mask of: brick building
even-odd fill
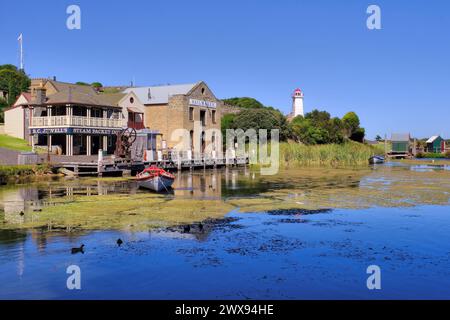
[[[161,139],[157,149],[169,149],[177,147],[182,150],[191,150],[198,153],[204,152],[206,144],[219,145],[220,121],[223,102],[217,99],[206,83],[201,81],[193,84],[174,85],[128,88],[123,91],[126,95],[119,103],[129,123],[149,129],[158,131],[161,135]],[[176,134],[178,129],[184,129],[189,135],[184,144],[180,146],[182,138]]]

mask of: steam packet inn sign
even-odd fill
[[[32,135],[37,134],[67,134],[71,135],[75,134],[98,135],[113,135],[121,131],[121,129],[106,129],[86,128],[34,128],[29,130]]]

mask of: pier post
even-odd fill
[[[177,151],[177,165],[178,171],[181,171],[182,169],[181,155],[181,151]]]
[[[103,150],[101,149],[99,149],[98,154],[98,158],[97,173],[99,177],[102,177],[103,158]]]

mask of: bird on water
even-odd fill
[[[74,254],[80,253],[84,254],[84,249],[85,245],[83,244],[78,248],[73,248],[71,249],[71,253]]]

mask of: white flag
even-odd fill
[[[21,33],[18,38],[17,40],[20,42],[22,42],[23,38],[23,34]]]

